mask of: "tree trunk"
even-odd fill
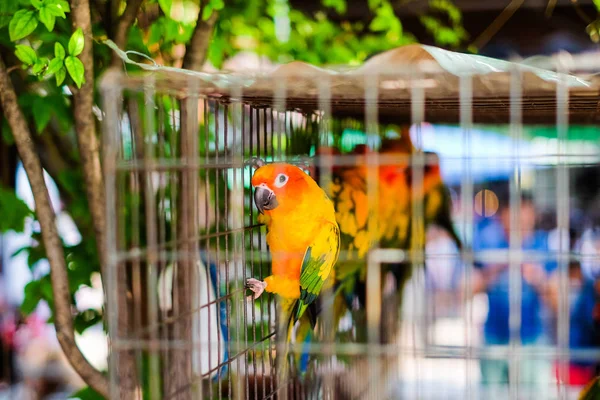
[[[58,340],[67,358],[73,367],[88,384],[102,395],[108,397],[108,379],[90,365],[78,348],[75,342],[68,277],[62,244],[56,226],[54,213],[46,186],[40,161],[37,155],[29,129],[17,101],[17,97],[2,58],[0,56],[0,98],[4,113],[12,130],[16,145],[30,183],[36,207],[36,214],[41,227],[43,242],[51,269],[51,278],[54,297],[55,319],[55,324]]]

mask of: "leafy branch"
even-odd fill
[[[42,231],[42,237],[47,257],[51,267],[52,288],[54,297],[55,323],[58,340],[65,354],[75,369],[89,385],[102,395],[108,397],[108,380],[87,361],[77,346],[75,340],[71,308],[71,302],[66,264],[62,246],[55,223],[55,216],[50,201],[40,161],[35,150],[29,129],[18,104],[17,98],[2,57],[0,57],[0,100],[6,117],[12,129],[14,139],[30,183],[36,206],[37,215]]]

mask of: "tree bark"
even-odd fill
[[[208,19],[204,22],[202,19],[203,8],[201,7],[199,11],[197,22],[192,38],[186,49],[183,62],[183,68],[197,71],[201,70],[206,60],[208,49],[213,33],[216,22],[218,18],[218,13],[214,11]]]
[[[114,38],[113,40],[119,49],[126,50],[125,48],[127,43],[127,35],[137,16],[138,12],[143,0],[129,0],[123,14],[119,19],[116,27],[114,31]],[[113,54],[112,62],[112,66],[118,66],[123,61],[115,54]]]
[[[99,155],[99,147],[96,135],[96,123],[93,112],[94,100],[94,65],[92,31],[89,0],[70,0],[73,30],[81,28],[83,32],[85,41],[83,50],[79,57],[84,66],[85,72],[85,82],[80,89],[74,91],[74,114],[75,126],[90,212],[92,217],[102,276],[104,277],[103,284],[106,294],[106,268],[108,264],[108,255],[106,251],[106,225],[105,210],[106,204],[104,183]],[[136,398],[137,379],[135,357],[133,353],[128,351],[124,351],[117,354],[112,352],[111,357],[116,357],[118,368],[120,398],[125,399],[131,399]],[[129,316],[131,311],[127,301],[127,283],[123,278],[109,284],[117,285],[118,297],[118,310],[106,310],[110,313],[118,313],[119,319],[118,332],[130,332],[131,325]],[[112,338],[113,342],[118,338]]]
[[[89,206],[92,217],[98,250],[102,270],[106,266],[105,241],[105,200],[103,179],[99,155],[99,147],[96,135],[96,124],[93,113],[94,97],[94,74],[92,30],[89,4],[87,0],[71,0],[72,19],[74,29],[81,28],[85,37],[84,48],[79,57],[84,66],[85,72],[84,76],[85,82],[80,89],[74,91],[74,117],[76,133],[82,166]]]
[[[55,223],[55,217],[43,176],[43,172],[29,129],[17,102],[17,97],[11,82],[3,60],[0,56],[0,97],[5,115],[13,132],[18,151],[29,179],[36,207],[36,212],[41,228],[43,241],[51,268],[51,275],[54,298],[55,316],[55,325],[58,340],[66,356],[73,367],[92,388],[105,397],[109,396],[108,379],[90,365],[76,345],[72,317],[71,302],[66,265],[61,241]]]

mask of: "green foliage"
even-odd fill
[[[59,36],[56,31],[57,25],[57,19],[65,20],[70,9],[68,2],[64,0],[31,0],[30,3],[24,2],[19,10],[19,3],[15,1],[11,7],[4,4],[0,7],[0,12],[5,7],[10,16],[8,30],[10,41],[15,42],[27,39],[31,45],[19,44],[15,45],[15,55],[32,74],[40,79],[46,79],[52,76],[56,76],[56,86],[62,85],[66,76],[64,47],[57,41]],[[81,30],[77,30],[69,39],[69,56],[76,56],[81,53],[83,46],[83,34]],[[78,87],[83,83],[83,71],[81,63],[69,61],[72,72],[68,72]],[[49,59],[52,53],[45,44],[49,42],[55,46],[55,58]],[[40,21],[46,28],[47,32],[45,33],[37,29]],[[4,26],[6,19],[0,19],[0,28]]]
[[[91,275],[99,270],[94,241],[82,241],[81,243],[73,246],[62,245],[65,253],[69,275],[69,287],[73,304],[75,293],[83,286],[91,287]],[[21,306],[21,310],[26,316],[35,310],[40,301],[45,301],[53,310],[53,295],[50,275],[46,274],[38,279],[30,282],[25,287],[24,300]],[[39,232],[35,232],[32,237],[37,241],[33,245],[24,247],[16,252],[15,255],[24,252],[28,254],[28,266],[33,273],[39,261],[45,259],[46,255]],[[102,321],[102,314],[100,310],[89,309],[77,314],[74,321],[76,331],[80,333]]]
[[[209,0],[207,4],[203,6],[201,18],[205,21],[209,19],[213,12],[218,12],[224,8],[225,4],[223,0]]]
[[[33,32],[36,28],[38,24],[38,18],[34,11],[28,10],[20,10],[15,13],[9,25],[9,32],[11,41],[16,41],[24,38]]]
[[[33,215],[32,211],[29,208],[22,200],[18,198],[14,190],[7,189],[0,186],[0,214],[3,218],[0,218],[0,234],[9,231],[23,232],[26,218]]]
[[[84,39],[83,32],[80,27],[74,32],[69,41],[68,47],[68,51],[70,56],[77,56],[83,51],[84,45]]]
[[[34,121],[37,134],[41,134],[50,122],[52,118],[56,119],[61,129],[68,129],[71,125],[69,105],[63,95],[52,91],[44,96],[34,93],[24,93],[19,99],[19,103],[23,112],[27,118]]]
[[[343,14],[345,13],[347,9],[347,5],[345,0],[322,0],[322,2],[323,6],[331,8],[335,10],[339,14]]]
[[[76,84],[79,89],[84,82],[84,68],[83,64],[77,57],[70,55],[63,61],[69,74]]]
[[[73,394],[69,397],[69,400],[104,400],[104,397],[99,394],[91,388],[90,387],[86,387],[82,389]]]
[[[16,45],[16,49],[15,54],[17,58],[21,61],[27,66],[31,66],[35,64],[38,59],[37,55],[33,49],[29,46],[25,45]]]

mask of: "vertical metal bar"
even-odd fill
[[[319,126],[319,141],[315,144],[318,150],[319,145],[324,146],[328,146],[329,126],[329,122],[332,118],[331,95],[331,82],[328,76],[322,76],[317,79],[318,93],[318,108],[321,113],[321,120]],[[334,324],[334,320],[333,307],[328,306],[323,308],[321,322],[323,333],[333,333],[322,338],[324,345],[322,349],[324,360],[322,363],[326,371],[331,371],[333,367],[333,356],[335,353],[335,332],[337,328]],[[319,157],[319,184],[322,189],[329,193],[329,186],[333,179],[333,168],[332,159],[328,157]],[[324,398],[329,398],[334,391],[335,383],[332,372],[326,372],[323,381],[323,385],[322,389]],[[330,288],[326,290],[322,290],[321,298],[326,299],[333,295],[333,290]],[[310,358],[314,357],[311,352]],[[326,305],[329,300],[325,300]]]
[[[221,205],[220,190],[220,181],[223,171],[219,165],[220,141],[220,127],[219,123],[220,113],[219,101],[215,99],[215,164],[218,166],[215,169],[215,225],[216,233],[215,237],[216,263],[216,271],[215,276],[216,282],[215,299],[214,306],[216,325],[216,331],[220,332],[219,318],[220,314],[219,311],[221,299],[218,291],[220,287],[221,253],[220,243],[221,221],[220,209]],[[216,366],[222,362],[221,345],[221,334],[217,333],[217,361]],[[222,388],[221,379],[218,379],[218,397],[222,396]],[[207,267],[207,273],[210,278],[210,272]],[[208,307],[210,317],[210,310],[212,306]],[[210,279],[206,282],[210,285]],[[210,292],[209,288],[206,292]],[[212,350],[212,342],[210,348]]]
[[[463,224],[463,262],[465,266],[464,280],[465,300],[465,310],[466,318],[465,331],[466,347],[465,358],[469,360],[473,359],[473,339],[471,335],[473,328],[472,281],[474,257],[472,246],[473,224],[473,190],[472,167],[472,145],[471,138],[473,118],[472,109],[472,76],[460,76],[459,83],[460,125],[462,132],[462,141],[463,155],[462,159],[463,175],[461,181],[461,205]],[[467,360],[465,380],[467,400],[473,398],[473,389],[471,379],[471,363]]]
[[[120,319],[119,310],[119,296],[125,296],[124,292],[119,294],[117,284],[118,275],[117,270],[119,268],[117,239],[118,235],[118,218],[115,210],[119,210],[117,191],[117,168],[120,152],[119,137],[122,119],[118,108],[122,105],[122,86],[113,81],[110,86],[102,87],[103,108],[105,112],[103,126],[103,164],[105,176],[106,206],[105,211],[107,216],[106,221],[106,229],[107,239],[105,243],[108,263],[106,267],[106,282],[105,286],[107,302],[107,315],[109,336],[111,343],[111,350],[109,358],[110,398],[119,399],[121,395],[119,384],[119,352],[118,348],[119,342],[119,331],[118,327]],[[118,76],[114,76],[115,81]]]
[[[232,189],[233,199],[241,199],[241,204],[232,203],[232,215],[231,219],[232,227],[236,232],[245,225],[245,214],[244,210],[245,192],[243,184],[244,132],[244,105],[242,101],[241,87],[236,85],[232,90],[232,98],[239,99],[239,108],[232,102],[232,151],[234,167]],[[237,379],[234,379],[237,384],[234,393],[236,399],[240,400],[247,391],[248,377],[246,365],[247,356],[241,357],[239,354],[242,341],[247,331],[245,314],[246,306],[246,298],[243,292],[240,301],[233,301],[236,309],[235,320],[236,327],[235,350]],[[244,233],[234,233],[232,246],[234,257],[234,280],[236,293],[240,286],[240,277],[238,265],[242,267],[242,288],[245,283],[246,276],[245,269]],[[232,329],[230,325],[229,342],[233,340]],[[230,358],[233,356],[230,346]],[[244,374],[244,380],[238,375]],[[237,142],[238,136],[240,140],[239,146]],[[238,180],[238,171],[241,180]],[[241,255],[238,260],[237,254]]]
[[[181,125],[180,156],[184,167],[181,174],[178,208],[178,234],[180,239],[177,248],[178,259],[177,264],[177,272],[173,280],[178,290],[176,301],[178,308],[177,320],[173,326],[174,339],[183,341],[188,346],[193,342],[193,317],[190,313],[193,302],[193,282],[197,282],[194,278],[193,271],[196,266],[197,250],[193,245],[190,238],[197,236],[198,228],[198,211],[195,205],[198,204],[198,176],[193,166],[198,150],[197,140],[198,124],[198,87],[196,81],[190,80],[186,98],[182,100],[180,127]],[[190,385],[193,379],[193,352],[179,351],[178,357],[174,358],[170,369],[171,377],[169,381],[172,386],[167,393],[171,395],[178,391],[177,398],[188,399],[192,397],[192,389]]]
[[[242,157],[246,157],[246,136],[251,137],[251,108],[250,111],[250,120],[248,125],[246,122],[246,105],[242,102],[241,128],[242,126],[241,141],[241,147]],[[246,266],[247,260],[247,242],[246,244],[247,235],[244,229],[242,232],[241,248],[242,256],[242,265],[243,285],[248,280]],[[244,356],[245,363],[244,368],[244,372],[246,380],[246,391],[245,389],[246,400],[249,400],[250,393],[249,360],[250,355],[248,351]],[[246,200],[246,191],[245,189],[246,175],[244,170],[242,170],[241,177],[241,185],[243,192],[241,208],[243,214],[245,210]],[[249,326],[250,323],[248,319],[248,304],[247,297],[243,296],[243,315],[244,327]],[[244,351],[246,352],[248,348],[248,329],[244,328]],[[251,192],[248,204],[249,204],[250,210],[250,216],[252,216],[252,205]],[[246,135],[246,127],[249,126],[248,131],[248,135]],[[249,224],[252,224],[252,219],[250,219]],[[250,240],[250,246],[253,244]]]
[[[367,335],[369,345],[376,349],[381,343],[380,331],[381,321],[381,265],[369,263],[366,281],[367,295],[366,307],[367,319]],[[378,94],[379,75],[374,73],[365,76],[365,121],[367,137],[367,145],[372,149],[376,147],[376,142],[379,137],[378,110]],[[379,188],[378,181],[379,157],[377,152],[369,151],[366,156],[367,170],[367,198],[370,209],[379,210]],[[380,378],[381,356],[375,352],[369,358],[369,383],[368,393],[372,396],[377,396],[377,383]],[[367,223],[367,236],[372,239],[377,238],[377,233],[379,229],[379,220],[370,217]],[[378,240],[373,240],[371,249],[379,248]]]
[[[410,259],[409,264],[413,271],[413,281],[416,287],[413,293],[413,305],[415,313],[415,320],[412,325],[413,348],[415,352],[415,361],[417,372],[416,396],[420,397],[422,368],[420,360],[421,356],[417,356],[418,348],[420,343],[417,339],[419,332],[427,332],[425,321],[426,317],[423,306],[426,296],[424,292],[425,288],[421,273],[424,269],[425,255],[425,228],[424,204],[425,199],[424,184],[425,157],[422,148],[421,128],[424,121],[425,94],[424,89],[420,84],[422,78],[420,74],[412,73],[410,77],[413,84],[411,88],[411,121],[416,130],[417,146],[415,146],[415,153],[410,155],[412,174],[411,186],[412,185],[410,237]],[[424,345],[427,346],[427,340]]]
[[[167,200],[167,186],[171,174],[169,170],[160,174],[160,184],[158,198],[159,212],[158,221],[159,225],[158,230],[158,245],[163,246],[167,241],[167,205],[171,210],[171,206]],[[165,104],[166,96],[162,95],[159,97],[158,120],[158,155],[159,159],[164,159],[166,151],[166,127],[167,121],[165,113]],[[152,365],[150,369],[154,371],[153,379],[157,381],[156,386],[151,389],[158,397],[161,393],[160,383],[159,379],[162,372],[160,369],[160,352],[155,352],[155,357],[157,361],[156,366]],[[164,324],[159,325],[155,334],[158,341],[168,340],[168,336],[164,331]],[[157,272],[165,274],[168,263],[164,257],[160,257],[157,266]],[[157,289],[168,296],[173,294],[166,292],[167,286],[166,278],[161,288],[157,283]],[[166,318],[166,310],[161,310],[158,317],[161,322]]]
[[[521,162],[519,146],[522,136],[522,94],[521,90],[522,82],[520,70],[516,68],[511,72],[510,87],[510,132],[512,140],[512,150],[511,161],[513,170],[510,177],[509,200],[510,209],[509,252],[509,329],[510,336],[509,341],[509,398],[517,398],[519,393],[519,357],[518,353],[522,347],[520,334],[522,321],[521,309],[522,299],[522,275],[521,271],[522,261],[522,236],[520,212],[521,202]]]
[[[171,221],[170,238],[172,243],[178,243],[179,234],[178,233],[180,220],[178,203],[179,201],[179,193],[178,188],[181,184],[183,175],[176,172],[172,172],[170,182],[170,207]],[[172,159],[180,159],[182,155],[178,151],[179,142],[181,139],[181,107],[177,110],[178,102],[174,97],[170,97],[170,102],[172,106],[170,114],[172,129],[169,140]],[[171,315],[175,316],[179,315],[179,287],[176,283],[177,277],[180,273],[178,252],[176,247],[168,261],[171,267],[172,279],[172,306]],[[164,385],[163,391],[164,395],[170,394],[169,389],[172,385],[170,368],[165,368],[163,381]],[[171,366],[175,364],[172,349],[166,349],[162,355],[165,360],[165,365]],[[174,337],[174,333],[169,330],[176,331],[176,327],[170,327],[165,325],[163,335],[168,338]],[[177,111],[179,111],[179,123],[177,120]]]
[[[273,129],[274,125],[272,108],[269,109],[269,114],[271,118],[270,133],[267,116],[267,110],[266,106],[263,110],[264,147],[265,159],[266,161],[268,155],[271,161],[275,161],[274,142],[274,133]],[[267,320],[267,327],[265,331],[264,317],[262,317],[263,322],[261,325],[261,342],[265,339],[269,333],[272,319],[272,313],[271,302],[263,298],[264,303],[261,303],[261,317],[264,313],[266,308]],[[265,399],[267,387],[265,379],[266,374],[265,363],[265,356],[264,352],[266,351],[269,362],[268,366],[272,366],[273,361],[271,349],[272,341],[272,337],[267,340],[267,348],[263,348],[262,366],[263,396]],[[259,251],[261,254],[261,271],[264,270],[264,261],[262,255],[263,252],[260,248],[262,245],[262,236],[259,241]],[[272,393],[274,388],[273,381],[274,380],[270,379],[270,393]],[[269,374],[272,374],[272,370],[269,368]],[[270,146],[267,145],[270,141]],[[265,248],[265,253],[268,251]]]
[[[213,364],[212,343],[211,315],[210,294],[210,290],[206,290],[207,332],[207,344],[206,348],[200,347],[202,350],[206,349],[207,355],[199,354],[200,359],[204,356],[208,359],[209,370]],[[204,130],[204,158],[207,162],[210,157],[210,138],[211,134],[210,129],[210,103],[206,97],[203,100]],[[207,235],[210,231],[210,215],[211,210],[210,203],[210,170],[205,169],[204,184],[204,217],[205,221],[204,232]],[[210,252],[210,237],[208,234],[204,244],[204,254],[206,258],[206,263],[204,272],[207,285],[210,285],[211,279],[209,270],[212,259]],[[208,398],[212,400],[213,396],[212,386],[209,380],[208,389]],[[196,252],[200,250],[200,243],[191,250]],[[218,117],[217,109],[214,114],[215,122]],[[205,327],[199,326],[199,329],[201,330]],[[215,139],[218,134],[215,130]],[[218,203],[215,202],[215,207],[218,207]],[[199,303],[202,304],[202,298]],[[197,235],[198,231],[193,234]],[[197,177],[200,171],[198,171]],[[200,270],[198,273],[202,273]]]
[[[128,190],[131,195],[131,201],[130,205],[131,215],[131,220],[127,222],[130,229],[131,240],[130,248],[139,249],[141,245],[140,234],[140,212],[142,204],[141,184],[143,173],[130,172],[129,177],[129,186]],[[140,98],[136,96],[129,100],[129,111],[128,116],[130,128],[129,133],[129,137],[132,148],[132,156],[134,160],[139,162],[143,160],[144,156],[144,148],[145,136],[143,130],[142,117],[139,111],[138,103]],[[133,314],[132,319],[133,325],[138,327],[142,325],[142,306],[143,300],[141,256],[135,256],[131,262],[124,265],[130,267],[131,279],[131,291],[132,295],[131,304]],[[139,348],[132,351],[135,355],[135,365],[137,376],[141,377],[143,373],[142,366],[142,349]]]
[[[257,157],[260,157],[259,135],[257,127],[255,113],[258,115],[256,108],[252,107],[250,109],[250,119],[249,123],[250,127],[249,138],[249,148],[250,154],[256,154]],[[252,360],[254,383],[254,399],[258,399],[258,385],[257,364],[256,360],[258,353],[258,349],[254,348],[252,352],[253,355]],[[251,276],[256,276],[254,242],[254,230],[250,230],[250,254]],[[251,302],[252,334],[252,339],[253,343],[257,343],[256,326],[256,306],[255,302]],[[254,222],[254,209],[252,205],[252,201],[250,198],[250,220]],[[249,171],[248,181],[251,181],[253,171]],[[257,142],[257,149],[254,148],[254,139],[255,135]],[[262,276],[259,277],[261,280]]]
[[[556,97],[557,150],[558,157],[556,177],[557,199],[557,226],[559,242],[558,259],[559,293],[558,316],[557,320],[558,326],[557,339],[560,356],[559,360],[559,399],[565,399],[567,395],[566,388],[568,375],[569,353],[569,333],[570,327],[569,308],[569,280],[568,269],[570,249],[568,235],[565,243],[565,233],[569,232],[570,194],[569,178],[566,154],[566,147],[568,139],[569,117],[569,89],[565,81],[566,75],[569,71],[568,63],[570,56],[563,52],[557,59],[557,69],[561,74],[556,85]]]
[[[231,341],[230,337],[231,327],[231,301],[229,297],[231,290],[230,286],[231,282],[230,271],[231,253],[230,255],[229,239],[232,229],[229,212],[230,190],[228,183],[228,178],[225,187],[224,212],[226,236],[224,236],[225,256],[225,291],[224,295],[228,298],[225,300],[226,308],[226,324],[228,331],[228,337],[224,337],[225,344],[228,357],[225,366],[227,369],[227,381],[228,399],[232,399],[231,348]],[[224,106],[224,138],[223,142],[224,148],[223,152],[227,162],[233,161],[229,149],[228,123],[230,111],[233,107],[226,103]],[[225,177],[229,177],[229,172],[233,171],[235,174],[235,169],[228,169],[225,171]],[[221,369],[218,371],[221,380]],[[235,129],[232,136],[235,137]],[[218,316],[221,316],[220,311]],[[220,395],[223,393],[220,390]]]
[[[279,131],[277,137],[278,158],[281,162],[283,155],[283,144],[282,137],[285,133],[286,103],[286,81],[282,79],[276,81],[273,108],[275,109],[277,118],[277,128]]]
[[[145,203],[146,225],[146,236],[147,256],[146,265],[147,283],[146,287],[147,297],[147,311],[148,315],[147,322],[148,326],[156,326],[158,321],[158,306],[156,297],[157,279],[157,275],[156,271],[158,258],[157,249],[157,236],[156,199],[153,184],[153,177],[154,171],[151,169],[145,173]],[[154,110],[156,106],[155,101],[155,92],[154,79],[150,76],[144,89],[145,123],[146,135],[144,157],[147,166],[152,164],[154,156],[152,139],[156,131]],[[160,372],[160,367],[158,355],[155,351],[151,351],[148,356],[149,360],[150,380],[149,399],[158,399],[160,390],[158,379],[158,375]],[[152,328],[150,335],[150,340],[157,340],[156,332]],[[134,229],[138,230],[140,225],[133,225]]]
[[[269,108],[269,119],[270,123],[269,127],[270,131],[269,130],[270,144],[270,153],[274,162],[276,160],[275,143],[275,124],[274,117],[275,113],[274,112],[273,106],[272,104]]]
[[[265,305],[267,306],[269,315],[270,313],[270,308],[268,308],[268,302],[265,302],[266,296],[260,296],[260,312],[261,321],[260,330],[260,338],[262,351],[261,362],[261,373],[262,395],[262,399],[267,396],[265,379],[266,373],[264,347],[264,342],[267,332],[265,332],[264,315]],[[269,159],[269,156],[274,156],[268,152],[267,139],[267,119],[266,108],[263,108],[263,118],[262,125],[263,131],[262,133],[264,156],[265,161]],[[262,229],[258,233],[258,253],[260,256],[259,268],[261,272],[261,280],[262,278],[262,272],[264,269],[263,251],[262,246],[263,240]],[[257,132],[260,132],[261,128],[260,119],[260,109],[257,109]],[[260,142],[257,141],[257,149],[260,149]],[[256,138],[259,139],[260,135]]]
[[[288,118],[288,123],[289,131],[286,131],[286,156],[290,157],[291,153],[291,146],[292,138],[294,130],[294,123],[293,118],[295,114],[293,113],[295,112],[290,111],[290,112],[286,114]]]

